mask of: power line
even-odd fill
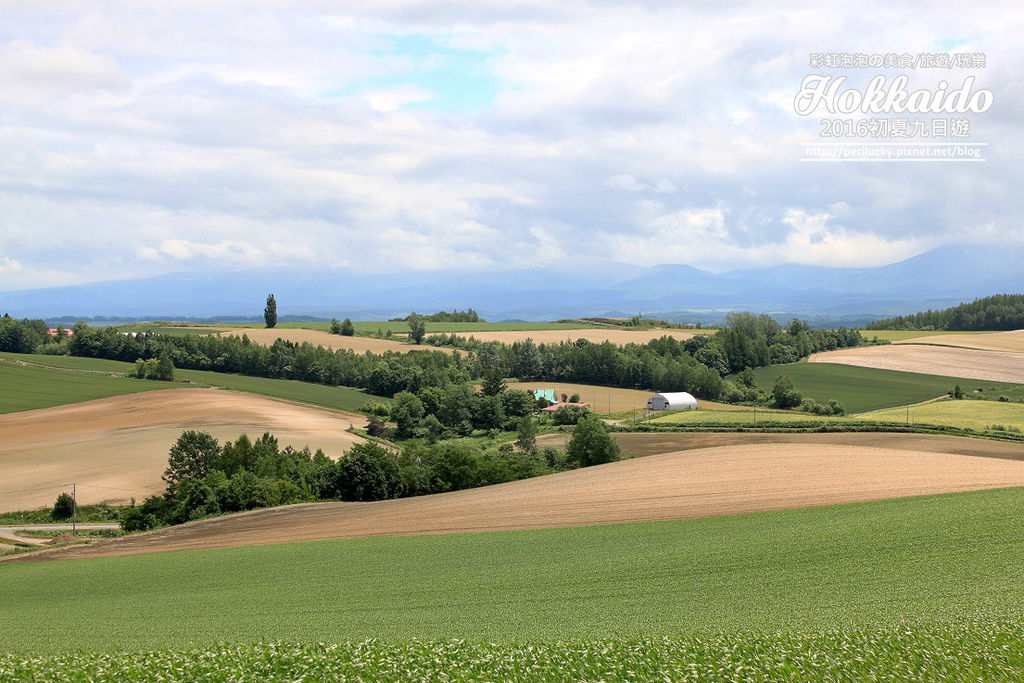
[[[72,483],[56,483],[47,486],[7,491],[0,491],[0,495],[37,491],[72,486]],[[79,483],[76,485],[81,486],[115,491],[128,492],[135,492],[139,489],[132,489],[113,487],[95,485],[91,484]]]

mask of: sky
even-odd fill
[[[181,0],[171,3],[0,0],[0,291],[184,272],[264,267],[339,268],[370,274],[414,270],[477,270],[606,259],[636,265],[684,263],[714,271],[792,263],[858,267],[890,263],[951,242],[1024,244],[1020,170],[1024,108],[1024,9],[1008,3],[896,3],[436,1]],[[875,73],[907,73],[918,88],[971,75],[994,96],[990,110],[971,116],[970,142],[986,142],[984,163],[803,162],[803,142],[820,142],[820,115],[799,116],[793,100],[806,75],[842,74],[858,85]],[[984,69],[901,72],[811,68],[810,54],[819,53],[985,53]]]

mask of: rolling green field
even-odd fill
[[[1024,404],[1017,403],[970,400],[946,400],[911,407],[909,411],[909,421],[916,423],[947,425],[983,430],[994,425],[1024,429]],[[862,418],[884,421],[907,421],[907,412],[906,408],[894,408],[862,414]]]
[[[940,628],[977,620],[1019,624],[1024,604],[1024,528],[1017,513],[1024,505],[1024,489],[1016,488],[772,512],[663,522],[528,531],[359,539],[37,563],[0,563],[0,595],[5,606],[0,635],[8,653],[110,652],[210,646],[214,643],[380,641],[406,644],[411,640],[464,639],[500,643],[570,640],[686,638],[710,634],[803,634],[837,629],[850,635],[865,629],[909,627]]]
[[[113,377],[96,373],[77,373],[26,365],[18,365],[0,361],[0,413],[6,413],[44,408],[146,391],[179,387],[158,381],[129,379],[125,377]]]
[[[292,380],[274,379],[198,370],[175,370],[176,382],[159,382],[107,376],[99,373],[128,373],[135,367],[132,363],[101,359],[30,354],[0,353],[0,361],[6,359],[32,364],[21,366],[0,362],[0,373],[7,371],[13,376],[21,377],[26,392],[5,392],[0,398],[0,413],[47,407],[135,392],[188,386],[185,382],[246,392],[345,411],[357,411],[369,401],[390,401],[353,388],[335,387]],[[67,372],[51,368],[78,370],[83,372]],[[36,394],[48,397],[46,402],[36,398]]]
[[[834,399],[844,404],[848,413],[857,413],[921,402],[942,395],[959,383],[965,392],[977,388],[994,389],[1012,387],[1006,383],[884,370],[837,364],[798,362],[784,365],[775,365],[754,369],[755,381],[763,388],[769,391],[777,376],[782,375],[790,377],[799,392],[822,403]]]

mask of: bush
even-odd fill
[[[75,501],[73,497],[66,492],[62,492],[56,499],[51,512],[51,517],[55,520],[63,520],[70,519],[75,514]]]

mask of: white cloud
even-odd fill
[[[994,18],[948,3],[929,10],[874,1],[856,8],[701,5],[674,3],[426,3],[401,0],[377,4],[261,1],[215,5],[189,0],[157,12],[129,0],[114,0],[99,11],[64,3],[7,3],[4,26],[20,39],[0,43],[0,254],[0,286],[124,277],[219,265],[342,264],[372,272],[409,268],[466,267],[595,256],[645,263],[682,262],[721,268],[794,261],[850,265],[879,264],[945,242],[972,239],[1024,241],[1015,163],[1023,151],[1018,121],[1024,106],[1019,40],[1024,14],[1009,4]],[[846,49],[853,34],[861,51],[925,51],[949,35],[969,36],[970,49],[986,52],[990,64],[978,77],[995,92],[997,107],[977,120],[977,139],[989,142],[993,159],[985,164],[799,164],[800,142],[817,138],[817,124],[788,111],[811,51]],[[498,93],[483,111],[442,111],[431,108],[432,98],[467,86],[415,68],[431,49],[392,51],[399,39],[482,52],[476,71],[493,74]]]

